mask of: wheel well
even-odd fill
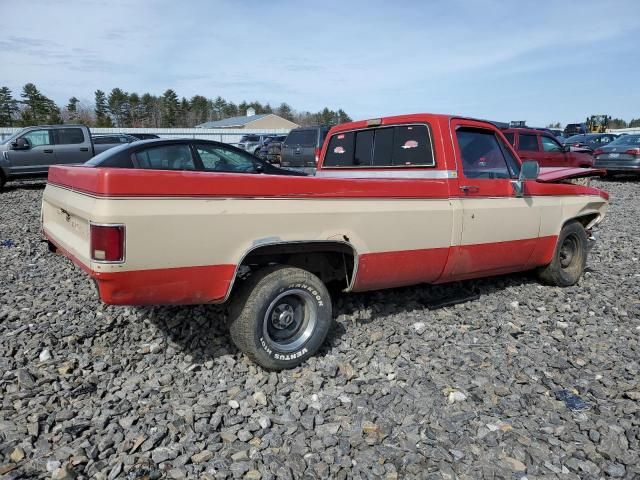
[[[600,217],[600,213],[589,213],[591,214],[587,214],[577,217],[573,218],[567,221],[563,226],[573,221],[576,221],[580,223],[586,229],[592,222]]]
[[[329,242],[300,242],[267,245],[255,248],[248,253],[241,263],[240,267],[247,267],[253,270],[274,264],[288,265],[308,271],[319,277],[325,283],[339,281],[346,289],[351,284],[355,271],[357,254],[354,248],[347,243],[327,241]]]

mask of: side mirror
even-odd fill
[[[562,152],[567,153],[571,151],[571,147],[568,145],[563,145],[562,148]]]
[[[264,166],[262,164],[258,163],[256,163],[255,165],[254,163],[256,173],[263,173],[264,171]]]
[[[26,150],[30,148],[29,142],[24,138],[20,138],[11,143],[11,149],[16,150]]]
[[[523,161],[518,179],[511,182],[516,197],[522,197],[524,193],[524,181],[529,180],[534,180],[538,178],[539,172],[539,164],[535,161],[531,160]]]
[[[538,178],[540,168],[538,162],[532,160],[528,160],[523,162],[521,167],[520,174],[518,179],[519,181],[530,180],[534,180]]]

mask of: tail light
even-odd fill
[[[624,153],[637,156],[640,156],[640,148],[631,148],[633,149],[629,149]]]
[[[316,148],[315,151],[315,161],[316,165],[318,164],[320,156],[321,149],[320,148]]]
[[[125,229],[124,225],[114,225],[90,224],[90,244],[91,260],[99,262],[123,262],[125,253]]]

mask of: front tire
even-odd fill
[[[332,312],[331,299],[326,287],[318,277],[302,269],[285,266],[272,266],[260,270],[249,277],[241,287],[231,305],[229,314],[231,338],[236,346],[254,362],[269,370],[279,370],[292,368],[300,364],[317,352],[324,342],[332,322]]]
[[[550,285],[566,287],[576,284],[584,271],[587,255],[587,236],[583,226],[578,222],[574,221],[565,225],[562,229],[559,236],[553,258],[550,264],[538,270],[539,278],[544,282]]]

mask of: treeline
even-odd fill
[[[636,119],[632,119],[628,122],[622,119],[618,118],[614,118],[609,121],[608,128],[612,129],[629,128],[635,128],[640,127],[640,118]],[[561,128],[560,122],[555,123],[547,124],[547,128]]]
[[[248,108],[253,108],[256,114],[273,113],[303,126],[318,124],[336,124],[352,120],[341,108],[335,111],[326,107],[318,112],[296,111],[285,102],[274,108],[268,103],[264,105],[257,101],[236,103],[226,100],[219,96],[213,99],[200,95],[196,95],[189,99],[184,97],[180,98],[174,90],[168,88],[160,97],[147,93],[141,94],[126,92],[119,88],[113,88],[108,94],[101,90],[95,91],[93,104],[85,104],[74,96],[62,108],[39,91],[33,83],[28,83],[23,88],[19,99],[14,98],[9,87],[0,87],[0,126],[6,127],[45,124],[80,123],[96,127],[126,127],[171,128],[192,127],[203,123],[246,114]]]

